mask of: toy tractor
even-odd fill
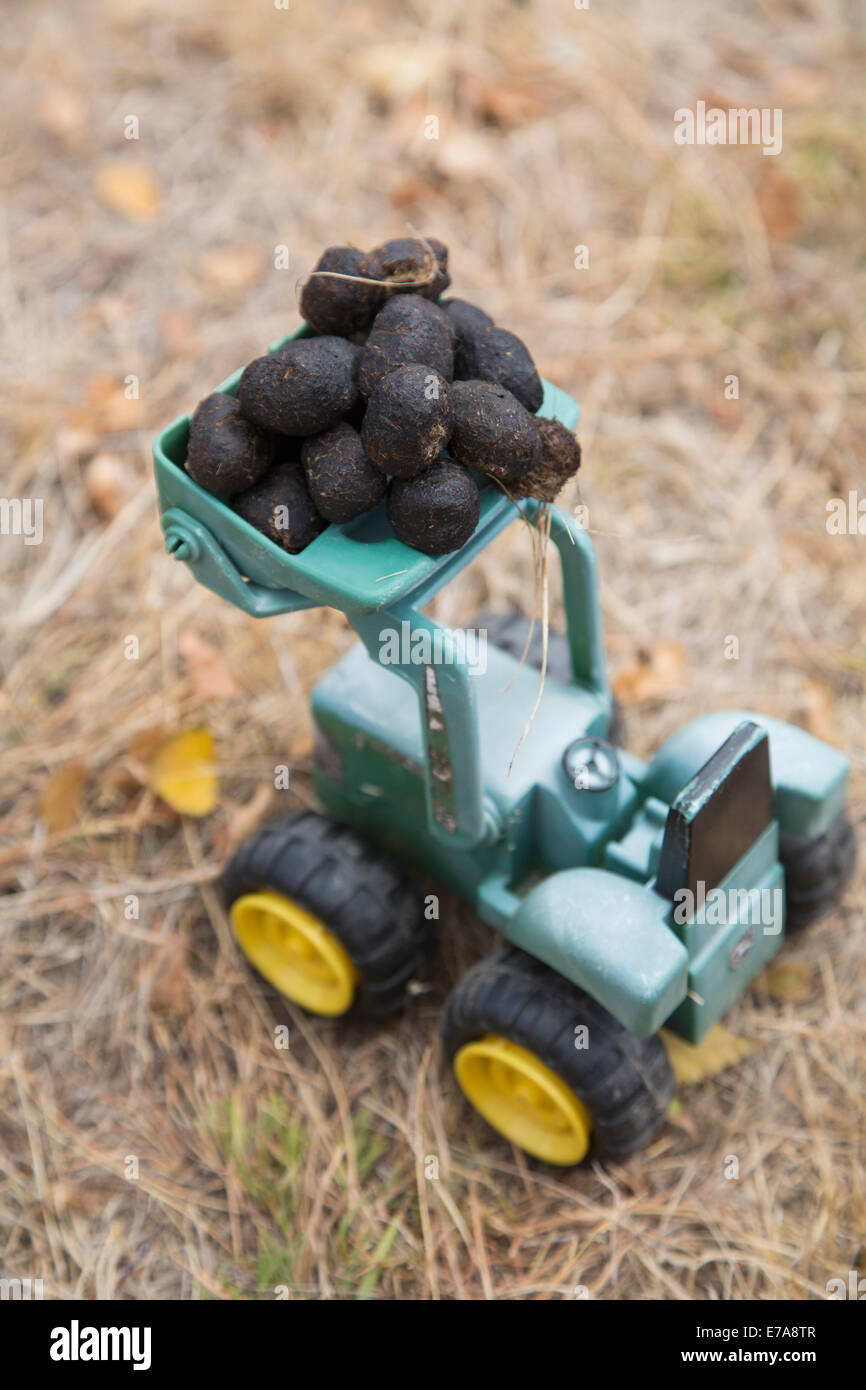
[[[344,526],[331,525],[300,554],[287,554],[184,472],[189,416],[164,429],[153,450],[167,551],[185,561],[200,582],[256,618],[329,604],[344,611],[361,640],[314,689],[315,785],[326,816],[305,811],[268,821],[236,852],[224,872],[223,891],[235,936],[254,967],[289,1000],[318,1015],[388,1014],[405,1004],[436,929],[403,866],[417,866],[459,893],[508,943],[467,973],[448,998],[442,1020],[444,1046],[466,1098],[495,1129],[540,1161],[572,1166],[589,1153],[619,1159],[647,1142],[663,1123],[674,1082],[659,1028],[696,1043],[778,951],[786,931],[812,920],[838,898],[854,866],[855,841],[844,810],[849,764],[842,754],[794,726],[743,711],[712,712],[685,725],[645,764],[618,746],[604,656],[594,550],[586,531],[553,506],[549,526],[562,566],[567,636],[552,636],[541,703],[513,767],[509,766],[539,689],[540,633],[516,614],[477,619],[487,636],[486,661],[469,660],[465,633],[442,627],[422,611],[431,598],[517,516],[513,502],[481,477],[481,517],[473,538],[456,552],[435,559],[399,543],[386,524],[383,506]],[[540,415],[575,427],[579,407],[547,382]],[[534,520],[541,504],[528,500],[521,510]],[[235,393],[239,372],[219,389]]]

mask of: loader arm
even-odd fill
[[[408,600],[368,615],[351,614],[349,618],[371,657],[412,684],[419,702],[423,739],[425,792],[429,833],[438,841],[454,849],[470,850],[497,842],[502,829],[494,806],[484,798],[475,689],[460,633],[441,625],[415,607],[428,596],[422,594],[414,603]],[[610,697],[605,671],[595,552],[589,538],[559,507],[550,507],[550,533],[561,558],[572,667],[575,680],[592,691]],[[522,504],[526,516],[535,521],[541,506],[535,500]],[[425,661],[417,656],[425,650],[436,653],[435,659]]]

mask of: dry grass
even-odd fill
[[[378,1033],[291,1016],[291,1050],[273,1048],[274,1008],[229,941],[211,884],[280,761],[295,771],[286,805],[309,799],[309,689],[350,637],[341,616],[322,611],[255,624],[202,590],[161,551],[146,449],[155,430],[295,322],[296,284],[328,241],[375,242],[413,223],[450,243],[457,291],[478,299],[533,346],[544,372],[583,400],[581,495],[598,543],[611,664],[629,701],[629,745],[645,755],[687,717],[720,704],[750,705],[816,729],[850,752],[853,816],[864,818],[865,538],[827,535],[825,500],[866,486],[863,194],[866,157],[862,35],[843,1],[573,9],[565,2],[387,4],[183,7],[165,0],[88,0],[69,6],[4,4],[3,245],[13,264],[2,273],[4,493],[46,499],[43,545],[0,539],[7,594],[0,864],[0,1274],[44,1278],[47,1297],[270,1297],[281,1283],[301,1297],[525,1298],[570,1296],[581,1285],[595,1298],[812,1298],[862,1258],[866,1210],[863,1090],[866,974],[862,879],[839,912],[786,951],[806,968],[803,1000],[783,1003],[753,989],[727,1021],[755,1045],[743,1064],[681,1094],[682,1112],[648,1153],[617,1170],[556,1174],[529,1164],[468,1115],[439,1066],[435,1019],[447,987],[486,946],[489,934],[449,900],[442,962],[413,1014]],[[225,786],[221,810],[203,822],[181,822],[135,779],[142,735],[206,723],[217,737]],[[676,149],[671,112],[698,99],[784,108],[784,152],[774,160],[754,148]],[[515,526],[438,603],[443,619],[464,619],[483,602],[524,605],[533,568],[526,532]],[[207,698],[177,643],[190,629],[217,647],[239,686],[236,696]],[[291,270],[272,269],[278,244],[290,246]],[[122,139],[126,115],[140,117],[139,141]],[[665,653],[655,688],[641,662]],[[590,246],[590,269],[571,267],[579,243]],[[423,138],[427,115],[440,116],[440,140]],[[722,1176],[727,1154],[739,1156],[739,1181]],[[127,376],[140,378],[140,401],[123,399]],[[739,376],[740,400],[725,400],[724,378]],[[124,918],[126,895],[140,896],[140,919]],[[139,660],[123,659],[128,634],[139,637]],[[425,1155],[439,1157],[440,1179],[425,1178]],[[724,660],[726,636],[739,638],[739,660]],[[118,182],[115,164],[145,172]]]

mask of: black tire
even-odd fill
[[[594,1123],[593,1154],[619,1160],[647,1143],[663,1124],[675,1082],[663,1043],[658,1036],[642,1039],[629,1032],[590,996],[538,961],[514,947],[506,947],[472,968],[449,995],[440,1023],[446,1053],[451,1061],[462,1046],[488,1034],[498,1034],[530,1050],[563,1080],[589,1109]],[[583,1050],[575,1048],[575,1028],[581,1024],[589,1028],[589,1046]]]
[[[518,660],[522,657],[531,621],[526,615],[517,612],[503,613],[485,611],[472,618],[473,626],[486,630],[489,642]],[[547,670],[553,679],[568,683],[572,678],[571,658],[567,638],[557,630],[549,629]],[[526,663],[537,670],[541,670],[543,655],[542,625],[536,620],[526,656]],[[606,737],[612,743],[622,747],[624,739],[624,723],[620,706],[614,697],[611,720]]]
[[[855,870],[857,849],[854,828],[843,811],[837,817],[822,836],[810,840],[784,833],[780,834],[780,859],[785,871],[787,911],[786,932],[795,932],[814,922],[837,903]]]
[[[267,821],[237,850],[225,868],[222,880],[222,898],[227,910],[242,895],[260,890],[271,890],[293,899],[318,917],[339,940],[359,971],[359,986],[353,1008],[374,1016],[397,1012],[407,1000],[407,987],[424,959],[434,926],[424,918],[420,894],[396,867],[388,855],[348,827],[307,810]]]

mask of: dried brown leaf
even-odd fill
[[[666,1029],[660,1031],[676,1081],[684,1085],[694,1084],[740,1062],[750,1053],[752,1045],[748,1040],[735,1034],[723,1025],[715,1024],[698,1045],[692,1045]]]
[[[798,186],[790,176],[775,168],[764,169],[757,193],[757,202],[769,236],[778,240],[791,240],[798,230],[802,219],[802,200]]]
[[[612,681],[612,688],[618,699],[625,705],[661,698],[682,687],[684,683],[686,668],[685,650],[680,643],[673,641],[662,641],[647,652],[639,652],[634,662],[620,671]]]
[[[210,284],[220,289],[237,290],[248,288],[261,279],[263,266],[261,249],[254,245],[241,244],[212,249],[202,256],[202,277]]]
[[[108,208],[131,221],[151,221],[158,215],[161,202],[161,194],[154,174],[145,166],[123,163],[111,163],[103,166],[98,170],[96,178],[96,190],[100,199]]]
[[[41,127],[52,135],[70,144],[74,144],[83,131],[87,117],[87,103],[83,96],[73,88],[63,83],[52,83],[45,91],[38,109],[38,120]]]
[[[239,694],[239,688],[220,652],[192,628],[184,628],[178,635],[178,649],[184,660],[191,689],[200,699],[229,699]]]
[[[188,951],[185,939],[173,935],[159,947],[155,961],[153,983],[150,994],[150,1008],[155,1011],[167,1010],[180,1013],[186,1008],[189,997],[189,983]]]
[[[814,972],[806,963],[798,961],[777,963],[769,967],[757,977],[756,984],[764,988],[769,997],[780,1002],[802,1002],[811,995],[814,979]]]
[[[73,760],[63,765],[51,774],[43,789],[40,802],[40,817],[49,831],[58,831],[67,829],[74,824],[80,813],[82,794],[87,774],[87,768],[84,760]]]
[[[93,378],[87,383],[84,402],[70,414],[68,423],[72,430],[99,435],[105,433],[119,433],[137,429],[141,422],[141,400],[133,392],[133,383],[128,387],[122,378],[101,375]]]
[[[835,728],[832,691],[827,684],[816,679],[806,678],[803,683],[804,704],[806,728],[815,736],[829,743],[834,743],[838,741]]]
[[[103,451],[97,454],[86,464],[83,475],[85,490],[92,506],[103,519],[109,520],[119,513],[136,491],[136,478],[128,460],[117,454]]]

